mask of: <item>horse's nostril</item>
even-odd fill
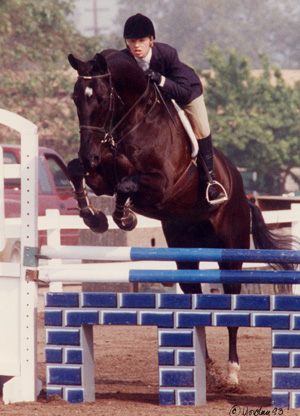
[[[100,161],[100,157],[95,155],[95,156],[92,157],[90,161],[90,164],[92,168],[93,168],[99,165]]]

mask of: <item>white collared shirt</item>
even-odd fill
[[[150,66],[150,62],[152,55],[152,48],[150,48],[148,54],[147,53],[146,57],[142,58],[135,57],[136,60],[138,64],[145,73],[149,68]]]
[[[150,68],[150,63],[152,56],[152,48],[150,48],[148,54],[147,53],[146,57],[142,58],[135,57],[136,60],[141,69],[145,72]],[[159,84],[159,86],[163,86],[165,82],[165,77],[163,76],[161,76],[161,80]]]

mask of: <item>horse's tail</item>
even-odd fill
[[[250,210],[251,208],[252,224],[252,232],[254,247],[258,249],[294,250],[299,249],[299,239],[291,235],[285,235],[279,234],[273,231],[265,222],[262,214],[259,208],[254,202],[249,200]],[[298,264],[287,263],[283,263],[281,264],[270,264],[271,267],[276,269],[291,270],[295,270],[298,268]]]

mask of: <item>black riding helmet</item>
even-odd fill
[[[124,26],[124,32],[123,37],[126,39],[139,39],[153,36],[152,37],[155,39],[155,32],[153,24],[151,20],[147,17],[139,13],[132,16],[127,19]]]

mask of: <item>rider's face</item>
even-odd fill
[[[149,37],[145,37],[147,38],[135,39],[127,39],[126,42],[128,46],[131,53],[136,57],[141,59],[146,57],[150,49],[152,42],[151,38]]]

